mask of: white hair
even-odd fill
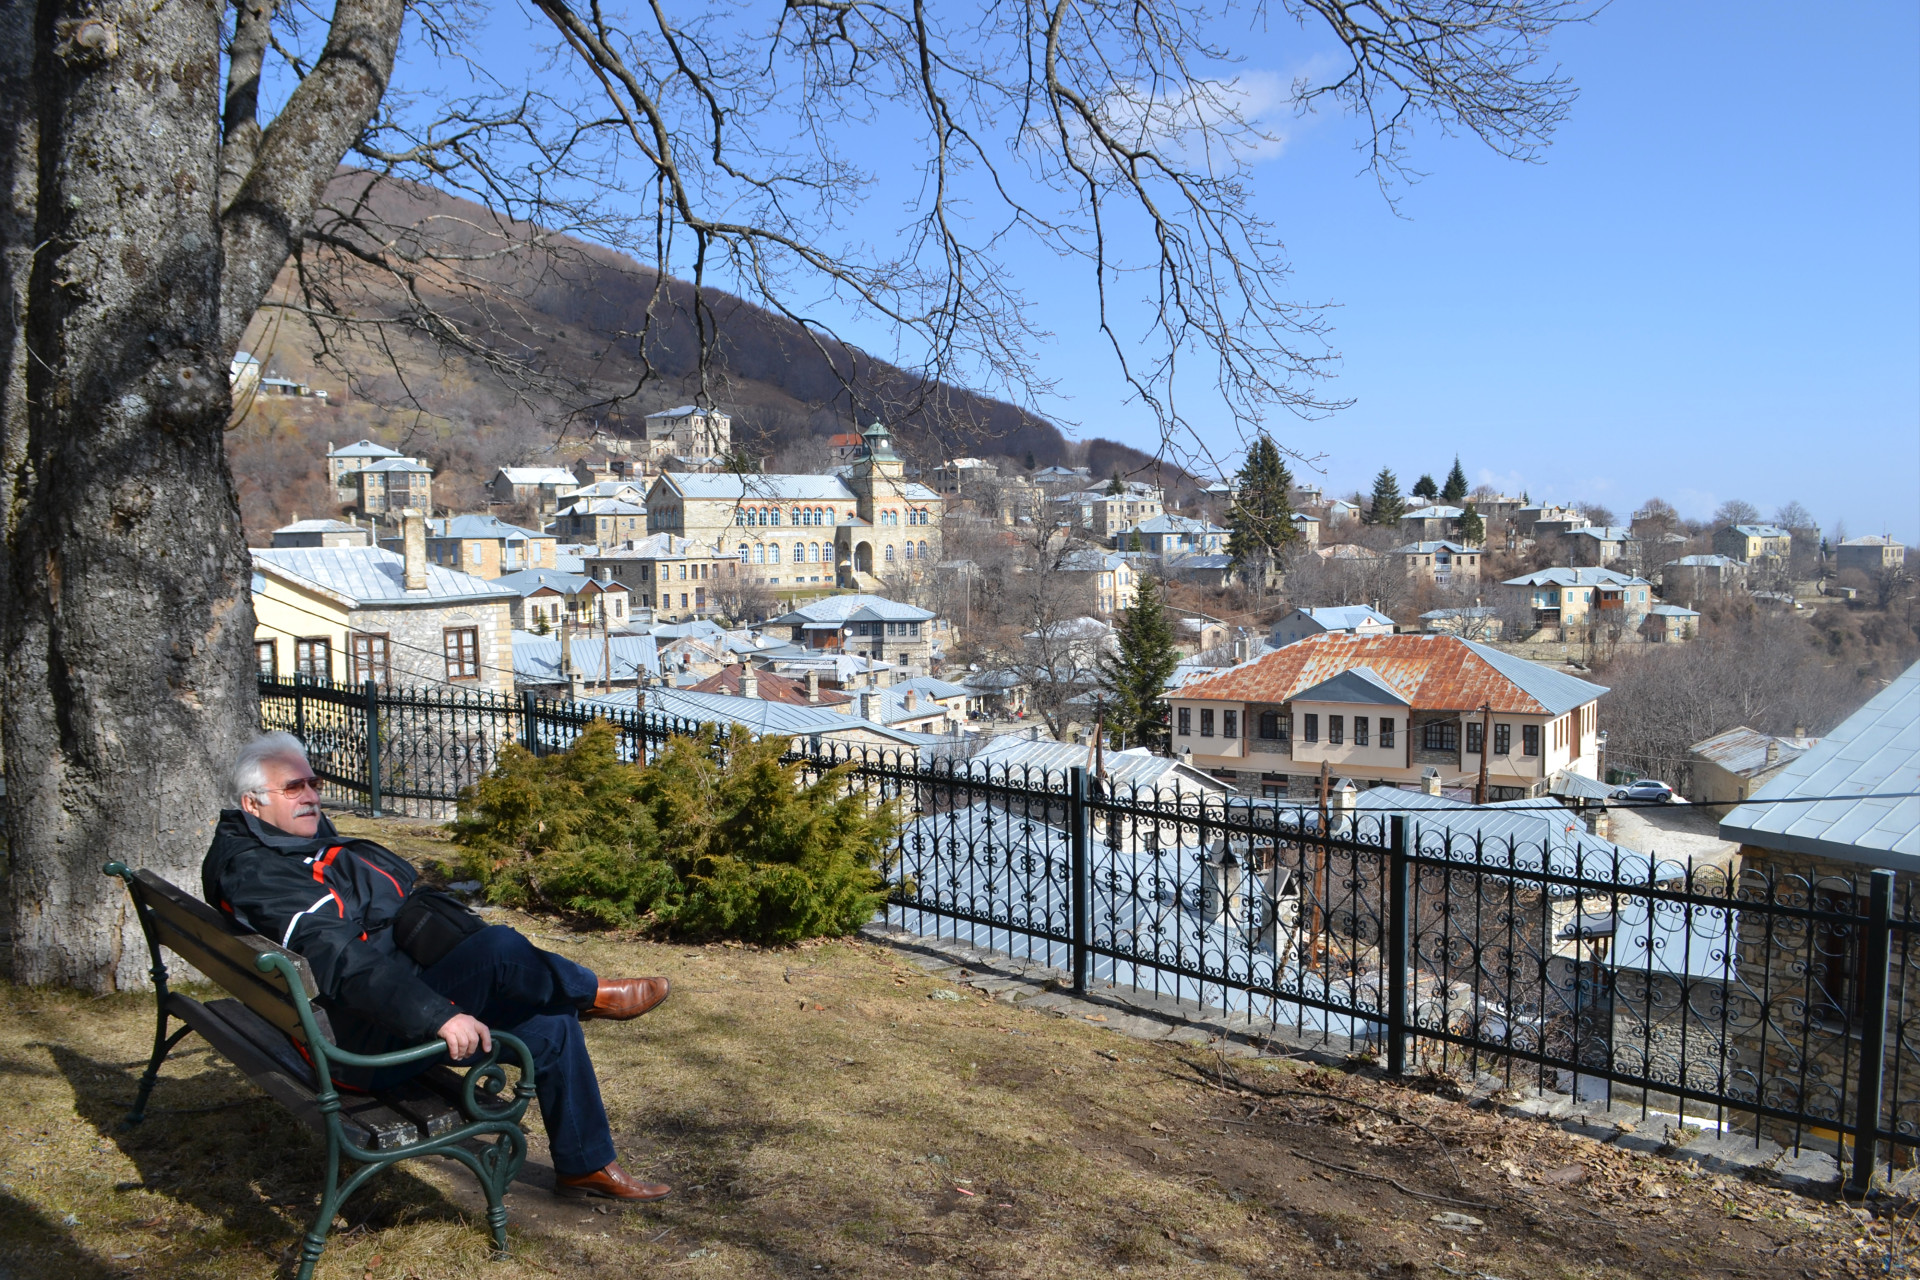
[[[233,764],[230,774],[230,783],[235,803],[248,794],[260,800],[268,789],[265,766],[268,761],[296,761],[310,768],[304,746],[295,735],[285,732],[271,732],[255,738],[242,747]]]

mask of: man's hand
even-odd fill
[[[456,1062],[472,1056],[476,1051],[491,1051],[491,1038],[489,1030],[485,1025],[470,1015],[460,1014],[449,1019],[438,1028],[437,1035],[446,1043],[451,1060]]]

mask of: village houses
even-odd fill
[[[563,496],[577,487],[580,483],[572,472],[560,467],[515,466],[499,468],[486,487],[489,501],[497,504],[528,507],[540,515],[550,514],[558,508]]]
[[[623,583],[639,607],[651,610],[659,622],[682,622],[705,617],[713,610],[713,597],[722,578],[736,579],[745,572],[736,554],[715,544],[663,533],[643,536],[583,556],[586,575],[598,581]]]
[[[1714,553],[1757,567],[1770,560],[1786,560],[1791,554],[1792,535],[1789,530],[1770,524],[1739,524],[1725,527],[1715,532],[1712,542]]]
[[[1294,799],[1316,796],[1323,774],[1351,780],[1358,786],[1422,785],[1429,774],[1442,788],[1474,787],[1485,770],[1488,800],[1541,796],[1557,772],[1594,778],[1597,766],[1597,703],[1605,688],[1481,644],[1446,635],[1322,635],[1295,642],[1213,677],[1193,681],[1167,694],[1174,751],[1245,793]]]
[[[1553,567],[1506,580],[1501,587],[1510,599],[1529,611],[1533,628],[1551,630],[1558,639],[1567,640],[1585,637],[1591,628],[1602,625],[1637,631],[1653,606],[1652,583],[1633,575],[1599,567]]]
[[[1443,540],[1417,542],[1394,548],[1388,554],[1400,562],[1410,577],[1427,580],[1441,587],[1478,584],[1480,576],[1481,550],[1457,543]]]
[[[556,539],[550,534],[515,526],[488,515],[464,515],[427,520],[426,525],[427,556],[432,563],[489,579],[529,569],[552,569],[556,567]]]

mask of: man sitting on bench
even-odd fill
[[[486,926],[468,935],[434,964],[423,967],[396,946],[391,925],[413,886],[416,872],[407,860],[371,841],[341,837],[321,810],[316,780],[298,738],[273,732],[248,743],[234,764],[230,782],[239,808],[222,811],[202,869],[204,897],[240,925],[307,958],[340,1047],[373,1055],[440,1037],[456,1065],[491,1049],[491,1026],[522,1038],[534,1057],[537,1093],[561,1194],[641,1201],[665,1197],[669,1186],[635,1180],[616,1161],[611,1132],[579,1022],[589,1018],[629,1019],[645,1013],[666,999],[670,985],[665,977],[601,981],[585,966],[537,948],[509,926]],[[425,1064],[336,1081],[349,1087],[386,1089],[425,1068]]]

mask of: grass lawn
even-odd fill
[[[1471,1111],[1430,1092],[1279,1060],[1223,1062],[1200,1046],[1123,1039],[1087,1020],[995,1002],[923,974],[890,949],[856,940],[785,950],[678,945],[570,931],[547,919],[512,917],[525,932],[607,974],[668,973],[674,998],[636,1023],[587,1025],[624,1164],[637,1174],[675,1184],[670,1200],[629,1209],[556,1200],[537,1120],[529,1169],[511,1196],[513,1259],[488,1261],[473,1184],[455,1165],[417,1161],[385,1174],[349,1205],[320,1265],[323,1277],[859,1276],[1295,1275],[1525,1277],[1876,1275],[1911,1227],[1909,1214],[1862,1222],[1850,1211]],[[0,1055],[8,1106],[0,1118],[0,1276],[21,1280],[114,1276],[255,1277],[284,1268],[318,1191],[318,1142],[193,1038],[169,1062],[144,1127],[117,1131],[151,1042],[150,998],[0,988]],[[430,832],[384,825],[379,835],[424,862],[445,849]]]

